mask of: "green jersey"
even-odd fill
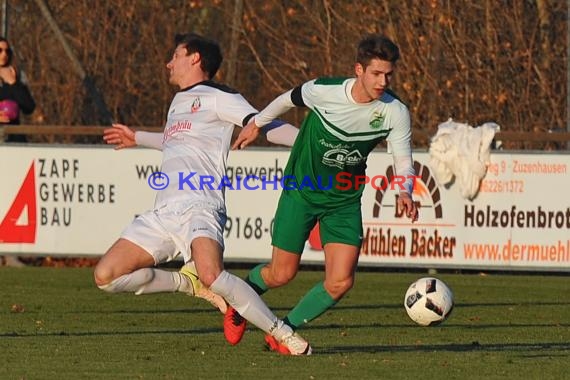
[[[278,97],[255,117],[256,125],[261,126],[265,125],[294,106],[307,106],[310,110],[302,125],[294,144],[284,173],[283,188],[287,194],[318,207],[336,207],[351,202],[359,202],[364,188],[364,179],[368,155],[380,141],[386,140],[393,156],[397,174],[405,177],[404,189],[411,194],[414,174],[410,145],[411,135],[410,118],[408,109],[392,92],[386,91],[379,99],[366,103],[357,103],[350,94],[357,78],[320,78],[306,83]],[[370,177],[382,174],[373,172]],[[387,184],[379,184],[375,182],[379,187]]]
[[[369,154],[381,140],[389,140],[394,156],[411,155],[410,146],[411,129],[409,112],[406,106],[392,93],[387,91],[377,100],[367,103],[356,103],[351,96],[351,90],[356,78],[321,78],[303,84],[300,89],[303,104],[310,110],[301,127],[299,135],[296,140],[284,173],[284,188],[293,196],[319,206],[338,206],[347,202],[359,202],[364,188],[363,182],[358,183],[357,176],[365,176],[366,162]],[[292,99],[296,106],[300,99]],[[382,173],[373,173],[372,176]]]

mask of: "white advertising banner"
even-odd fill
[[[115,151],[111,148],[98,148],[91,146],[17,147],[0,145],[0,165],[5,177],[0,186],[0,252],[14,252],[56,255],[102,255],[138,213],[152,207],[155,192],[146,184],[144,177],[159,169],[161,153],[157,151],[138,149]]]
[[[418,178],[414,187],[414,197],[420,208],[420,219],[412,224],[395,209],[398,186],[387,185],[380,179],[393,177],[391,156],[378,150],[369,157],[367,174],[374,184],[367,184],[362,198],[363,242],[360,264],[377,266],[482,269],[521,269],[570,271],[570,202],[565,190],[569,183],[570,155],[492,153],[492,161],[477,198],[470,200],[462,198],[457,182],[448,187],[438,184],[429,165],[429,154],[417,152],[413,155]],[[144,149],[115,151],[107,147],[73,146],[23,147],[2,145],[0,149],[0,161],[4,178],[0,187],[0,252],[22,254],[61,255],[102,255],[137,214],[152,207],[156,191],[151,188],[147,180],[152,173],[160,170],[160,152]],[[233,261],[264,261],[270,258],[273,218],[282,185],[276,178],[281,178],[289,154],[287,150],[250,150],[229,153],[228,178],[234,180],[234,188],[226,188],[228,219],[226,227],[226,259]],[[304,262],[324,262],[317,228],[308,239],[303,257]],[[266,177],[265,183],[253,179],[243,182],[245,176]],[[242,185],[238,190],[235,180],[242,177]]]

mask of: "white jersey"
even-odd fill
[[[164,131],[162,146],[163,155],[161,171],[168,176],[169,184],[165,189],[158,192],[155,202],[155,210],[171,203],[181,203],[185,206],[194,205],[205,205],[225,212],[224,188],[222,179],[226,174],[226,164],[234,125],[241,125],[251,116],[257,112],[239,93],[225,86],[207,80],[177,93],[171,102]]]

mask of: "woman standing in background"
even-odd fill
[[[13,52],[8,41],[4,38],[0,36],[0,124],[20,124],[20,112],[27,114],[31,114],[35,108],[35,102],[27,86],[26,80],[23,76],[12,63],[13,59]],[[0,256],[0,266],[3,265],[15,267],[25,266],[17,257],[8,255],[4,257]],[[27,142],[26,135],[9,135],[5,141],[8,142]]]
[[[8,41],[4,38],[0,36],[0,124],[10,124],[15,125],[20,124],[20,112],[27,114],[31,114],[35,108],[35,102],[27,86],[26,80],[22,73],[12,64],[13,58],[13,52]],[[9,135],[5,142],[26,142],[26,135]]]

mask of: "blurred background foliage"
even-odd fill
[[[554,0],[286,0],[215,0],[209,1],[161,0],[7,0],[8,37],[14,48],[19,66],[24,69],[38,106],[34,114],[23,121],[27,124],[63,125],[102,125],[107,121],[93,105],[94,99],[76,72],[40,6],[45,4],[70,47],[102,96],[114,120],[133,126],[161,126],[164,122],[169,103],[176,89],[168,85],[165,66],[172,52],[174,33],[193,31],[219,40],[226,58],[216,79],[237,89],[255,106],[261,108],[280,93],[317,76],[352,76],[356,44],[365,33],[379,32],[386,34],[400,46],[402,55],[392,87],[410,107],[414,130],[434,134],[438,124],[450,118],[476,126],[488,121],[498,122],[503,131],[546,131],[566,128],[567,66],[567,2]],[[285,117],[298,126],[305,111],[298,109]],[[417,142],[416,147],[427,145],[427,140]]]

